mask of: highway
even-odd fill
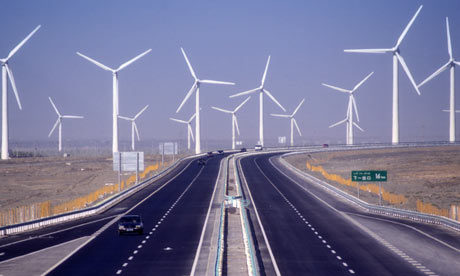
[[[261,274],[274,275],[437,275],[457,275],[460,267],[460,241],[458,233],[437,226],[385,217],[368,213],[329,193],[282,166],[275,154],[251,155],[240,160],[243,182],[247,183],[246,198],[252,198],[254,204],[249,209],[253,229],[259,249],[258,258],[262,268]]]
[[[48,275],[182,275],[190,273],[211,199],[215,186],[220,166],[220,161],[224,155],[217,155],[208,159],[207,164],[203,166],[198,165],[196,159],[184,161],[164,177],[107,210],[102,214],[79,220],[46,228],[25,234],[8,237],[0,240],[0,262],[9,259],[83,237],[90,237],[77,252],[54,268]],[[116,222],[121,214],[137,214],[142,216],[145,230],[143,235],[118,235]]]

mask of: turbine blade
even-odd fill
[[[196,117],[196,113],[194,113],[190,118],[188,122],[188,123],[192,123],[190,122]]]
[[[42,25],[38,25],[28,36],[19,43],[16,47],[12,49],[5,60],[5,62],[7,61],[21,48],[32,36],[41,26]]]
[[[446,21],[447,37],[448,51],[450,59],[452,60],[453,58],[452,48],[450,32],[448,17],[446,17]]]
[[[398,39],[396,44],[395,48],[398,48],[400,44],[406,35],[409,29],[415,20],[417,16],[423,7],[423,5],[421,5],[418,9],[417,11],[408,24]]]
[[[460,66],[460,62],[458,61],[454,61],[454,62],[456,65]]]
[[[190,124],[188,124],[188,130],[193,142],[195,142],[195,140],[192,128]]]
[[[229,96],[229,98],[237,97],[240,96],[249,94],[260,91],[261,89],[261,87],[259,87],[254,89],[253,89],[242,92]]]
[[[201,80],[199,81],[200,83],[215,84],[231,85],[235,85],[235,83],[229,82],[220,81],[210,80]]]
[[[195,82],[192,87],[186,95],[186,97],[185,97],[176,111],[176,113],[178,113],[185,103],[190,97],[193,93],[196,88],[196,86],[197,82]]]
[[[140,141],[140,138],[138,129],[136,124],[133,120],[132,124],[133,122],[134,129],[136,133],[137,137],[137,140]]]
[[[261,82],[261,87],[263,87],[265,82],[266,76],[268,69],[270,61],[271,56],[269,54],[268,58],[264,72]]]
[[[352,103],[357,119],[358,123],[360,121],[357,107],[356,102],[353,96],[351,96],[351,99]]]
[[[283,114],[270,114],[270,115],[275,117],[290,118],[291,116],[292,115]]]
[[[170,118],[170,120],[175,121],[181,123],[187,124],[188,122],[181,120],[173,118]]]
[[[115,72],[116,71],[111,68],[91,58],[80,53],[81,52],[76,52],[77,54],[78,55],[91,62],[99,67],[103,69],[111,72]]]
[[[341,92],[347,93],[351,93],[351,90],[349,90],[341,88],[334,86],[328,84],[322,83],[322,85],[333,89],[336,90],[340,91]]]
[[[58,116],[62,116],[61,115],[54,103],[50,97],[48,97],[50,102],[52,105],[54,109]]]
[[[56,128],[60,123],[59,117],[53,127],[49,133],[48,137],[50,137]]]
[[[419,88],[441,73],[447,69],[449,68],[451,62],[450,61],[448,62],[436,71],[431,75],[428,77],[418,85]]]
[[[233,116],[233,118],[235,125],[238,135],[239,137],[240,133],[238,124],[237,117],[236,116]]]
[[[237,106],[233,112],[237,112],[251,97],[250,95],[249,97],[242,102],[239,106]]]
[[[349,119],[347,118],[345,119],[340,121],[334,124],[329,126],[329,128],[332,128],[345,122]]]
[[[191,73],[191,74],[196,81],[197,79],[196,75],[186,55],[184,50],[183,49],[182,47],[181,50],[188,66]]]
[[[285,112],[286,112],[286,110],[274,97],[268,90],[264,89],[263,90],[272,100],[274,102]]]
[[[10,70],[8,65],[6,62],[4,65],[6,69],[8,77],[10,81],[11,85],[13,89],[13,91],[17,101],[19,109],[22,110],[22,106],[20,101],[19,96],[15,82],[14,77],[11,70]]]
[[[386,53],[391,52],[394,50],[390,48],[386,48],[384,49],[345,49],[344,52],[355,53],[369,53],[378,54],[382,54]]]
[[[300,108],[304,102],[305,100],[306,99],[302,99],[302,100],[294,111],[292,115],[290,116],[294,116]]]
[[[141,111],[137,113],[133,119],[136,120],[149,106],[150,105],[146,105]]]
[[[232,114],[234,112],[231,111],[216,107],[212,106],[213,109],[226,113]]]
[[[85,117],[81,116],[69,115],[64,115],[66,116],[62,116],[61,118],[74,119],[82,119]]]
[[[420,92],[410,71],[402,56],[397,52],[395,52],[396,55],[399,61],[402,66],[408,77],[415,89],[419,96],[420,94]]]
[[[352,91],[354,92],[355,91],[371,76],[374,72],[371,72],[370,74],[366,76],[363,80],[354,87]]]
[[[114,71],[118,71],[117,72],[125,68],[131,64],[145,55],[151,51],[151,49],[149,49],[135,57],[128,61],[123,64],[117,69]]]
[[[133,119],[128,117],[122,116],[119,115],[118,118],[130,121],[133,121]]]
[[[300,136],[302,136],[300,129],[295,119],[296,118],[292,118],[294,124]]]
[[[364,132],[364,131],[357,123],[353,122],[353,125],[359,129],[360,131]]]

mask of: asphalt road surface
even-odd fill
[[[250,207],[250,215],[259,246],[259,261],[263,266],[261,274],[304,275],[457,275],[460,268],[460,241],[458,233],[436,226],[380,216],[366,212],[339,198],[282,166],[275,154],[266,154],[242,158],[240,162],[244,177],[247,183],[246,197],[252,197],[255,206]],[[260,219],[261,228],[256,218],[256,209]],[[265,231],[267,242],[263,238],[262,230]],[[270,257],[270,248],[273,258]]]

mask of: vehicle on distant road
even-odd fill
[[[260,145],[255,145],[254,149],[256,150],[254,151],[262,151],[263,149],[264,148]]]
[[[143,234],[143,224],[141,216],[137,215],[124,215],[126,216],[121,217],[119,221],[118,222],[118,231],[119,235],[120,235],[124,233],[136,233],[136,232],[141,235]]]
[[[327,144],[323,144],[324,149],[325,148],[329,147],[329,145]]]
[[[208,157],[209,156],[212,156],[214,154],[212,153],[214,152],[211,151],[207,152]]]
[[[247,149],[245,148],[241,148],[241,152],[247,152]]]
[[[218,150],[218,152],[219,154],[223,154],[224,152],[224,150]]]

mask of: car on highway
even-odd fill
[[[213,156],[213,152],[212,151],[208,151],[210,152],[207,152],[207,155],[210,156],[208,157]]]
[[[118,222],[118,232],[120,236],[124,233],[137,233],[142,235],[143,233],[143,222],[141,216],[137,215],[126,215],[122,217],[121,217],[119,221]]]
[[[256,150],[254,151],[262,151],[263,149],[262,145],[255,145],[254,149]]]
[[[247,149],[245,148],[241,148],[241,150],[239,151],[243,152],[247,152]]]
[[[224,152],[224,150],[218,150],[218,152],[219,154],[223,154]]]

